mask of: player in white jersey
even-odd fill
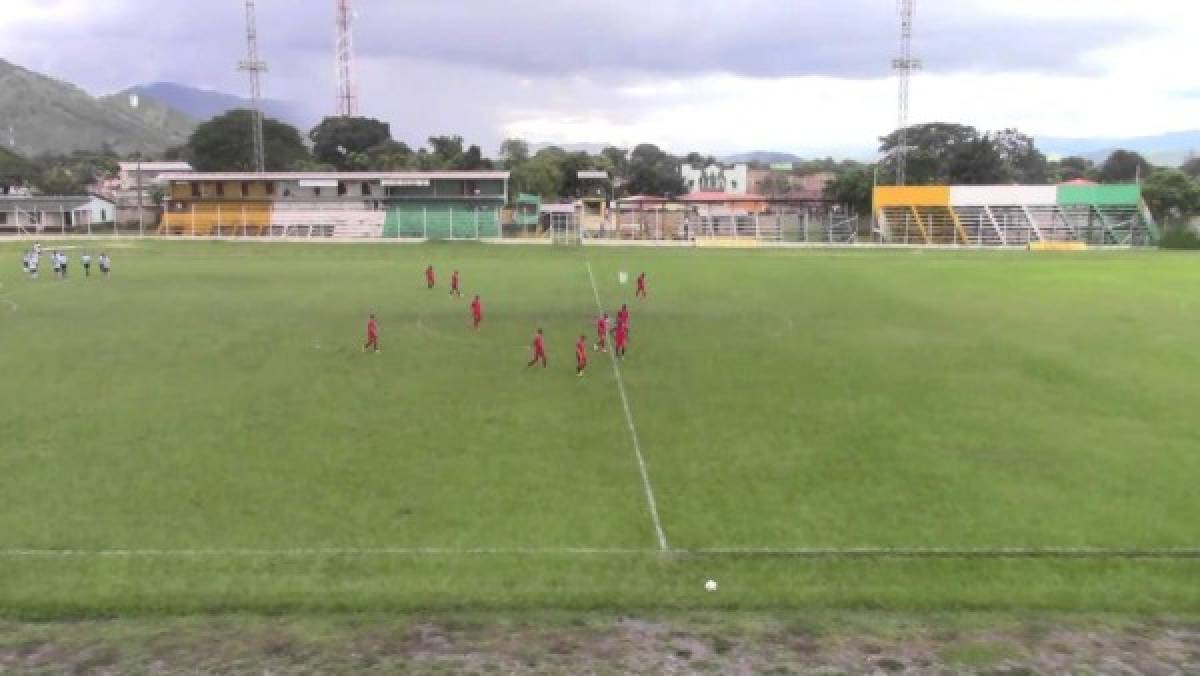
[[[98,261],[101,272],[106,278],[110,275],[111,269],[111,261],[106,253],[102,252]]]
[[[90,277],[91,256],[87,254],[82,254],[80,260],[82,265],[85,272],[85,277]]]

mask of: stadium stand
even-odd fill
[[[1142,200],[1139,187],[1135,185],[1075,185],[1053,186],[879,186],[874,191],[875,235],[883,242],[896,244],[1027,247],[1036,243],[1059,242],[1078,242],[1090,246],[1129,246],[1150,245],[1157,241],[1157,228]]]
[[[159,232],[165,234],[207,236],[335,237],[344,238],[412,237],[438,239],[473,239],[500,236],[501,211],[507,199],[508,171],[443,171],[439,172],[289,172],[261,173],[167,173],[159,178],[169,186],[165,217]]]
[[[449,205],[443,204],[408,204],[389,208],[383,228],[383,236],[388,238],[409,237],[436,239],[471,239],[500,237],[500,210],[496,207],[484,207],[463,203]]]

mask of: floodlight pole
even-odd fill
[[[899,152],[897,156],[897,185],[905,185],[907,177],[907,158],[910,88],[912,73],[922,67],[921,61],[912,56],[913,21],[915,0],[897,0],[897,8],[900,15],[901,31],[901,41],[900,56],[892,60],[892,67],[897,72],[899,81],[898,122],[899,136]]]
[[[247,60],[238,63],[238,70],[249,72],[251,83],[252,123],[252,133],[254,148],[254,163],[256,172],[262,174],[265,170],[265,144],[263,134],[263,118],[261,100],[261,74],[267,71],[267,64],[259,58],[256,23],[256,11],[255,0],[245,0],[247,53]]]

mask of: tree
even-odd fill
[[[912,185],[957,183],[976,184],[1007,183],[1044,183],[1047,179],[1048,161],[1036,147],[1033,139],[1015,129],[983,134],[971,126],[948,123],[930,123],[910,127],[908,131],[907,182]],[[901,134],[897,131],[881,139],[880,151],[888,156],[880,166],[882,182],[891,183],[896,175],[896,156]]]
[[[1070,156],[1062,159],[1053,168],[1056,175],[1052,177],[1058,182],[1064,182],[1078,180],[1093,180],[1098,179],[1098,173],[1095,168],[1095,163],[1085,157]]]
[[[454,136],[441,136],[429,137],[428,141],[432,149],[431,154],[431,161],[435,164],[434,168],[447,169],[461,165],[463,161],[463,137],[456,135]]]
[[[392,140],[390,126],[386,123],[376,119],[361,117],[327,117],[308,134],[313,144],[313,155],[320,162],[332,165],[341,170],[358,169],[350,159],[353,154],[364,155],[371,149]]]
[[[373,147],[362,154],[364,169],[376,171],[395,171],[411,168],[414,161],[414,155],[412,150],[406,143],[390,140]]]
[[[36,171],[32,164],[25,157],[0,146],[0,193],[7,192],[11,187],[27,185],[33,182],[36,177]]]
[[[1167,224],[1174,222],[1184,222],[1192,216],[1200,212],[1200,186],[1181,170],[1175,169],[1156,169],[1145,180],[1142,190],[1143,197],[1156,218]]]
[[[669,155],[653,144],[641,144],[634,148],[629,158],[628,171],[628,190],[634,194],[661,195],[676,195],[682,193],[684,188],[677,160]]]
[[[1033,138],[1011,128],[990,134],[989,137],[1004,166],[1006,182],[1012,182],[1020,184],[1041,184],[1047,182],[1048,164],[1046,156],[1037,149]]]
[[[752,190],[757,193],[769,197],[781,197],[786,195],[791,192],[791,183],[787,175],[774,171],[770,171],[756,186],[752,186]]]
[[[230,111],[201,124],[189,138],[188,147],[195,168],[200,171],[251,171],[255,170],[252,127],[254,112],[245,109]],[[312,160],[299,132],[292,126],[271,118],[263,118],[264,153],[266,169],[274,171],[289,170]]]
[[[451,167],[452,169],[465,170],[484,170],[493,168],[493,162],[489,159],[483,157],[480,146],[472,144],[462,156],[459,161]]]
[[[986,185],[1010,182],[1004,159],[994,142],[987,135],[956,144],[947,150],[945,162],[946,183],[968,185]]]
[[[602,149],[601,154],[607,161],[607,167],[612,173],[614,177],[626,178],[628,174],[628,153],[625,149],[609,146]]]
[[[502,142],[499,155],[504,167],[511,170],[519,166],[530,159],[530,148],[528,142],[520,139],[510,138]]]
[[[978,130],[970,126],[948,123],[931,123],[913,126],[908,129],[907,172],[906,182],[911,185],[934,184],[950,183],[950,159],[956,148],[965,144],[977,141],[980,137]],[[893,182],[896,175],[896,155],[900,142],[900,131],[898,130],[881,139],[880,152],[888,157],[880,166],[882,182]],[[959,170],[965,168],[960,157]]]
[[[1182,167],[1182,171],[1190,177],[1194,179],[1200,179],[1200,157],[1191,156],[1186,160]]]
[[[839,173],[835,179],[825,187],[825,193],[826,197],[848,206],[853,213],[866,214],[870,212],[873,197],[872,192],[874,180],[873,169],[865,168],[858,168]]]
[[[1100,177],[1102,181],[1107,183],[1126,182],[1132,182],[1140,178],[1147,178],[1153,171],[1153,166],[1138,153],[1122,149],[1118,149],[1109,156],[1100,168]]]
[[[547,199],[552,199],[561,196],[561,188],[563,180],[563,173],[557,158],[550,154],[540,153],[512,170],[511,180],[515,193],[526,193],[538,195]]]

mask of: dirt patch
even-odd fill
[[[366,617],[183,618],[176,620],[120,620],[42,625],[6,624],[0,632],[0,672],[102,673],[106,674],[205,672],[240,673],[290,672],[551,673],[756,674],[760,673],[989,674],[1094,673],[1174,674],[1200,672],[1200,624],[1166,619],[1045,619],[911,618],[879,621],[872,615],[799,622],[794,618],[736,615],[695,618],[618,618],[599,616],[516,616],[424,618]]]

